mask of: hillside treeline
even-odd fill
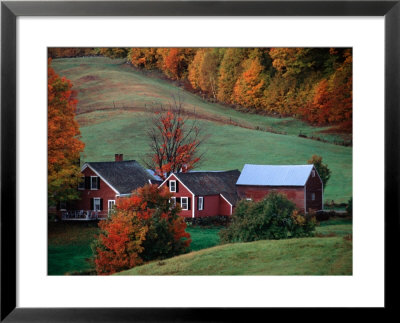
[[[335,125],[337,130],[351,132],[352,126],[352,50],[347,48],[100,48],[92,51],[97,54],[112,57],[125,57],[134,66],[148,70],[157,69],[171,79],[182,81],[187,89],[198,93],[210,100],[244,109],[251,112],[299,118],[316,125]]]

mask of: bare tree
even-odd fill
[[[149,151],[143,163],[156,174],[164,180],[172,173],[182,172],[186,172],[198,166],[203,157],[204,153],[199,153],[199,148],[206,138],[203,134],[196,118],[190,119],[184,108],[180,98],[173,97],[173,101],[166,106],[163,106],[152,115],[147,134],[149,141]]]

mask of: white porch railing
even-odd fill
[[[71,210],[69,211],[63,211],[62,214],[62,220],[82,221],[86,221],[97,220],[105,219],[108,217],[102,217],[100,216],[99,211],[83,210]]]

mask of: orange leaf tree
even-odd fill
[[[145,161],[146,166],[163,179],[166,179],[171,173],[184,172],[191,170],[201,161],[203,154],[199,152],[199,148],[206,138],[202,135],[201,130],[196,119],[190,121],[180,101],[175,100],[168,108],[163,108],[154,114],[147,132],[150,144],[150,150]]]
[[[263,100],[263,95],[266,85],[262,74],[263,68],[258,58],[251,58],[244,62],[244,71],[238,79],[234,87],[233,94],[233,98],[234,102],[242,105],[249,108],[261,109]]]
[[[48,199],[49,205],[54,205],[59,201],[65,201],[75,199],[79,197],[77,189],[80,173],[79,157],[84,148],[84,143],[79,139],[80,135],[79,126],[75,118],[76,107],[77,101],[72,90],[72,83],[64,77],[60,78],[50,66],[51,61],[49,58],[48,73]]]
[[[110,219],[99,222],[101,232],[92,246],[94,253],[96,270],[98,274],[110,274],[137,266],[146,261],[157,259],[163,259],[187,252],[191,242],[190,235],[185,231],[186,224],[183,218],[178,216],[179,207],[170,203],[171,194],[166,187],[158,189],[157,185],[148,184],[133,193],[131,197],[125,198],[120,198]]]

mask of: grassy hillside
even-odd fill
[[[316,134],[325,128],[316,128],[291,118],[276,118],[242,113],[220,105],[203,101],[199,97],[181,89],[166,81],[153,77],[149,77],[133,69],[119,60],[95,57],[91,58],[58,59],[53,61],[53,67],[58,73],[72,80],[74,87],[78,92],[78,109],[81,113],[77,117],[81,126],[82,138],[86,145],[82,161],[112,161],[115,153],[123,153],[125,159],[134,159],[141,161],[147,151],[148,144],[145,133],[151,106],[170,101],[172,94],[178,94],[184,99],[186,109],[196,109],[202,128],[211,136],[202,148],[206,151],[205,158],[199,169],[210,170],[242,169],[244,163],[265,164],[304,164],[314,154],[321,155],[332,171],[332,175],[325,192],[325,201],[346,202],[352,194],[352,148],[317,141],[298,137],[299,131],[309,135]],[[265,131],[266,129],[287,134],[283,135]],[[335,135],[325,134],[329,140],[334,140]],[[129,106],[133,109],[120,109],[124,106]],[[230,120],[241,126],[229,124]]]
[[[120,59],[112,59],[100,57],[82,57],[80,58],[72,58],[54,59],[52,65],[56,72],[72,81],[74,85],[74,89],[78,91],[78,97],[79,101],[78,108],[79,113],[102,109],[109,109],[113,110],[125,107],[130,107],[142,110],[168,103],[171,99],[172,95],[181,97],[185,104],[185,108],[190,111],[195,111],[200,117],[215,120],[237,123],[245,127],[256,128],[272,131],[276,133],[284,133],[297,136],[300,132],[310,137],[314,136],[331,141],[337,140],[342,141],[341,136],[329,133],[320,133],[330,127],[313,127],[302,121],[292,118],[275,118],[236,111],[229,107],[205,101],[200,97],[174,85],[169,81],[161,79],[158,74],[144,73],[133,68]]]
[[[242,243],[223,245],[172,258],[164,261],[157,261],[122,272],[117,275],[352,275],[352,242],[341,237],[323,238],[306,238],[300,239],[259,241],[248,243]]]

